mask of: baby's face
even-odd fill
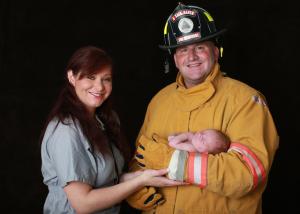
[[[216,131],[208,129],[200,132],[197,132],[194,134],[193,141],[196,142],[199,152],[207,152],[209,153],[214,152],[217,147],[218,147],[218,143],[220,140],[219,134]]]
[[[201,142],[205,144],[206,143],[210,143],[216,139],[218,139],[218,135],[216,131],[208,129],[209,130],[205,130],[200,132],[196,132],[194,137],[198,139]]]

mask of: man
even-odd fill
[[[256,90],[239,81],[223,76],[218,61],[220,55],[218,38],[225,30],[218,31],[210,14],[200,7],[179,4],[168,18],[164,31],[165,43],[161,48],[169,51],[174,57],[175,64],[179,71],[175,82],[162,89],[151,101],[148,107],[144,122],[137,139],[137,155],[131,166],[132,171],[141,168],[169,168],[169,178],[189,183],[190,185],[155,189],[150,187],[137,192],[127,200],[131,206],[149,213],[167,214],[172,213],[262,213],[261,197],[267,183],[267,179],[278,144],[278,135],[271,115],[263,95]],[[189,153],[185,151],[175,150],[169,147],[167,139],[172,134],[190,131],[194,132],[209,128],[220,130],[230,138],[231,146],[227,152],[214,155],[205,153]]]

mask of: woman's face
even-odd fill
[[[89,112],[94,114],[97,107],[101,106],[101,105],[110,95],[112,91],[112,75],[111,66],[100,70],[95,74],[84,76],[80,78],[80,72],[76,75],[73,74],[72,70],[68,71],[68,77],[69,81],[74,87],[76,94],[81,102],[85,105]]]

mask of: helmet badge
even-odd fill
[[[183,33],[190,33],[192,30],[194,25],[192,20],[188,18],[184,17],[186,18],[179,19],[181,20],[178,23],[178,29]]]

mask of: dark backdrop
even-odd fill
[[[40,169],[40,151],[38,140],[45,118],[57,94],[62,82],[64,68],[69,57],[77,48],[87,45],[94,45],[105,48],[113,57],[116,65],[116,75],[113,92],[117,108],[129,139],[132,145],[142,123],[147,104],[152,96],[162,87],[174,80],[176,70],[164,75],[163,68],[163,53],[157,47],[162,41],[165,20],[176,6],[176,1],[101,1],[74,1],[70,0],[50,1],[37,1],[0,0],[0,66],[1,76],[0,91],[1,95],[0,136],[0,165],[1,210],[5,210],[9,213],[41,213],[47,190],[43,184]],[[256,0],[252,1],[228,0],[189,1],[205,8],[212,14],[219,28],[228,28],[228,32],[224,38],[224,57],[221,61],[222,70],[232,77],[243,81],[264,93],[277,126],[281,141],[270,175],[269,183],[263,197],[263,213],[271,213],[279,210],[289,212],[296,208],[298,200],[290,194],[299,192],[299,178],[297,174],[299,161],[298,148],[299,115],[297,105],[299,101],[297,72],[299,71],[299,25],[300,19],[297,7],[289,1]],[[124,207],[129,213],[134,211]]]

